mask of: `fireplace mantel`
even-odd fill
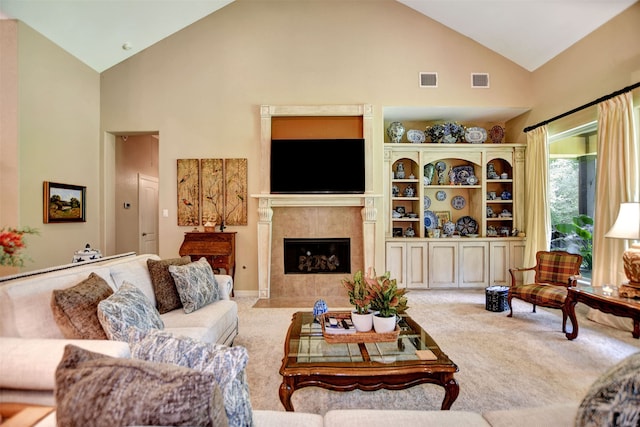
[[[373,113],[372,106],[367,104],[350,105],[286,106],[262,105],[260,109],[261,117],[261,146],[260,193],[251,195],[258,200],[258,222],[257,226],[258,252],[258,276],[259,298],[270,298],[272,237],[272,231],[274,208],[326,207],[335,208],[345,207],[346,208],[361,207],[362,227],[362,265],[374,266],[376,259],[376,242],[381,234],[377,213],[377,200],[383,196],[373,191],[374,174],[373,123]],[[270,194],[270,161],[272,130],[272,117],[283,117],[312,117],[355,116],[362,117],[362,136],[365,141],[365,194]]]

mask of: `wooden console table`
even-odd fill
[[[566,332],[567,339],[572,340],[576,338],[578,334],[578,325],[575,312],[575,305],[580,302],[606,313],[612,314],[616,316],[627,317],[633,319],[633,337],[637,339],[640,338],[640,300],[636,300],[632,298],[620,297],[615,290],[609,294],[605,294],[602,287],[592,287],[580,286],[578,287],[569,287],[565,305],[567,309],[568,316],[572,324],[572,332]]]
[[[234,279],[235,271],[235,240],[236,232],[186,232],[184,239],[179,251],[180,256],[190,256],[192,261],[205,257],[210,264],[214,271],[220,272],[221,268]]]

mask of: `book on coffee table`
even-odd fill
[[[330,334],[352,334],[356,332],[356,330],[350,318],[325,317],[324,319],[325,323],[324,332]]]

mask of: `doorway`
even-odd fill
[[[158,253],[159,244],[158,237],[158,201],[159,173],[158,162],[159,136],[154,134],[117,135],[115,139],[115,186],[114,190],[115,210],[115,253],[135,252],[140,253]]]

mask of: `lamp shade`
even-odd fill
[[[604,236],[608,238],[613,238],[633,240],[640,240],[640,202],[628,202],[626,203],[621,203],[617,218],[614,224],[611,228]]]

